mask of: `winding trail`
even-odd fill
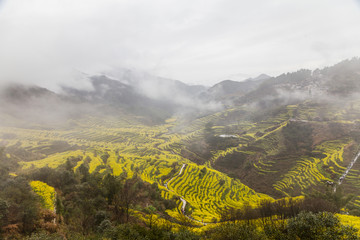
[[[184,215],[185,215],[185,212],[186,202],[187,204],[186,200],[181,197],[180,199],[182,203],[182,205],[181,210]]]
[[[173,177],[163,185],[165,186],[167,190],[174,192],[174,191],[169,189],[168,186],[169,184],[176,176]],[[177,176],[180,176],[182,174],[184,167],[185,169],[186,164],[183,164],[181,169],[180,170],[178,175]]]
[[[180,199],[182,203],[181,210],[182,214],[187,217],[185,214],[185,208],[187,203],[185,199],[184,200],[183,196],[181,196]],[[183,164],[180,170],[178,175],[176,176],[180,176],[181,175],[183,171],[186,166],[186,164]],[[165,185],[165,186],[167,189],[168,190],[174,192],[174,191],[169,189],[168,186],[168,185],[175,177],[175,176],[169,180]]]
[[[187,202],[183,197],[182,195],[180,198],[181,203],[182,201],[181,209],[181,213],[187,218],[191,220],[202,224],[205,225],[210,224],[205,222],[196,220],[192,218],[192,217],[185,214],[185,210]],[[173,177],[166,183],[164,185],[168,191],[174,192],[173,190],[168,188],[169,183],[177,176],[179,176],[181,175],[183,171],[186,166],[186,164],[183,164],[182,167],[177,175]]]
[[[345,178],[346,178],[347,175],[352,168],[353,166],[356,162],[360,156],[360,150],[355,157],[350,163],[345,171],[339,179],[338,182],[338,186],[340,186]],[[334,188],[334,192],[336,192],[336,185]]]
[[[182,173],[184,168],[185,168],[186,164],[183,164],[181,169],[180,170],[179,174],[178,175],[179,177]]]

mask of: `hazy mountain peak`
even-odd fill
[[[272,77],[266,74],[260,74],[260,75],[252,79],[253,80],[257,81],[258,80],[265,80],[270,78]]]
[[[54,97],[55,93],[45,88],[33,85],[11,84],[1,90],[0,97],[3,99],[10,102],[27,102],[31,99],[41,98],[46,97]]]

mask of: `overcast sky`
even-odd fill
[[[254,76],[264,73],[275,76],[282,73],[304,68],[312,69],[333,64],[344,59],[360,55],[360,0],[192,0],[0,0],[0,82],[15,81],[32,82],[51,88],[58,82],[70,82],[74,71],[82,71],[92,74],[119,67],[145,70],[153,74],[180,80],[188,83],[209,85],[230,77],[238,80],[247,76]]]

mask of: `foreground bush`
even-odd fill
[[[260,227],[255,221],[243,221],[239,222],[225,223],[213,229],[207,233],[211,239],[217,240],[248,239],[252,240],[261,239],[291,240],[295,239],[308,240],[340,240],[344,239],[349,240],[355,240],[360,239],[357,234],[358,229],[347,225],[343,225],[338,218],[334,214],[326,212],[313,213],[311,212],[302,212],[295,217],[288,220],[275,220],[262,222]]]
[[[310,212],[302,212],[295,218],[289,220],[287,226],[288,235],[292,237],[292,239],[300,238],[301,239],[328,239],[326,240],[335,239],[360,239],[357,235],[357,229],[350,226],[341,224],[340,220],[334,215],[330,213],[325,212],[314,214]]]

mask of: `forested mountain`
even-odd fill
[[[213,86],[206,91],[207,92],[202,93],[202,96],[208,98],[208,99],[225,100],[230,99],[233,97],[237,97],[242,96],[254,90],[263,82],[271,77],[265,74],[262,74],[255,78],[253,78],[247,79],[241,82],[230,80],[225,80],[218,83]]]

